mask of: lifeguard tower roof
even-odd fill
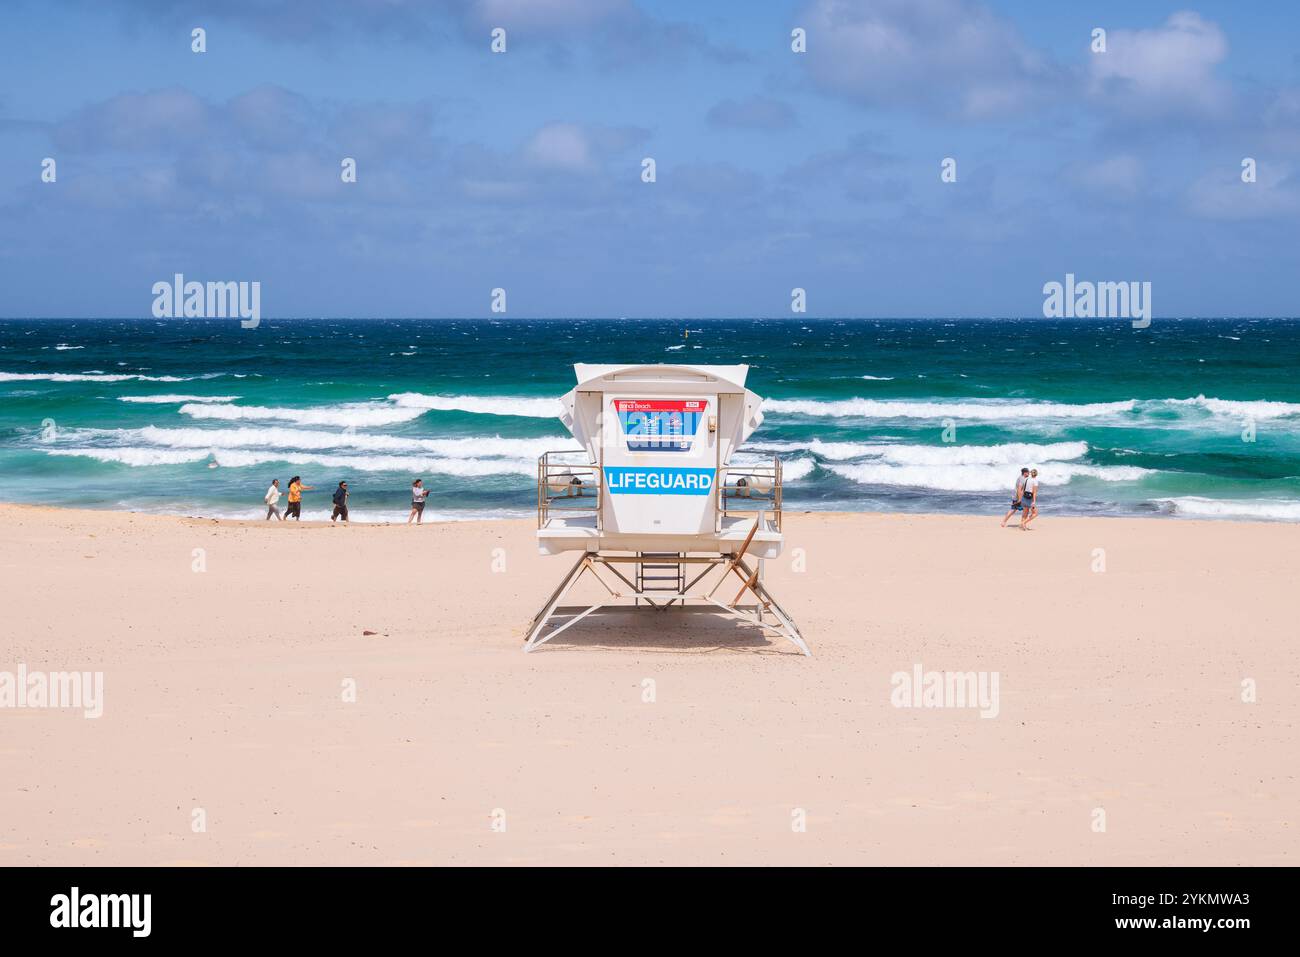
[[[762,423],[761,398],[745,387],[749,365],[680,365],[652,364],[626,365],[577,363],[574,367],[577,384],[573,390],[561,397],[561,422],[588,451],[591,463],[599,461],[600,422],[594,415],[604,409],[597,396],[617,394],[627,396],[697,398],[705,400],[707,405],[696,404],[701,409],[707,407],[712,416],[710,432],[716,431],[723,396],[727,396],[725,423],[717,464],[729,465],[731,455]],[[579,398],[585,396],[590,400],[584,404]],[[698,424],[701,419],[697,415],[693,421]]]
[[[678,384],[690,382],[712,383],[720,382],[732,385],[738,391],[744,390],[749,367],[745,364],[733,365],[626,365],[577,363],[574,367],[579,390],[592,385],[598,380],[617,382],[633,381],[638,383],[659,382]]]

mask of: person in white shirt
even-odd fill
[[[1033,469],[1025,486],[1023,501],[1023,513],[1020,526],[1022,530],[1026,529],[1030,521],[1038,515],[1039,482],[1037,469]]]
[[[414,520],[416,524],[422,524],[422,515],[429,490],[423,487],[421,479],[415,479],[412,485],[412,500],[411,511],[408,517],[408,525]]]
[[[270,520],[273,514],[280,521],[284,520],[283,516],[277,506],[278,501],[281,495],[278,479],[273,479],[271,485],[268,489],[264,498],[267,508],[266,520]]]

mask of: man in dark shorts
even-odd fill
[[[1023,509],[1023,499],[1025,487],[1029,479],[1029,474],[1030,470],[1026,467],[1021,469],[1015,485],[1014,497],[1011,503],[1011,509],[1002,520],[1001,527],[1006,527],[1008,521],[1015,513]]]
[[[331,517],[331,523],[341,517],[344,523],[348,523],[348,508],[347,501],[349,493],[347,483],[342,480],[333,495],[333,503],[334,507]]]

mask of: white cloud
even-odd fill
[[[529,163],[538,168],[568,172],[585,172],[647,138],[647,131],[633,127],[584,126],[573,123],[560,122],[546,125],[534,132],[523,145],[522,154]]]
[[[630,14],[632,6],[629,0],[474,0],[470,14],[482,25],[492,27],[539,29],[557,30],[572,27],[583,27],[599,23],[610,18]]]
[[[592,166],[591,147],[585,132],[576,124],[558,123],[542,127],[534,133],[525,146],[524,153],[532,162],[541,167],[570,171],[585,171]]]
[[[213,112],[206,102],[189,90],[174,87],[145,93],[123,93],[86,107],[54,126],[53,135],[56,145],[74,150],[119,150],[131,152],[164,151],[193,143],[209,131],[214,119]]]
[[[1242,183],[1239,170],[1229,169],[1203,176],[1194,182],[1188,191],[1188,205],[1193,213],[1204,218],[1218,220],[1258,220],[1276,218],[1293,218],[1300,214],[1300,178],[1289,164],[1263,162],[1257,168],[1257,182]]]
[[[1078,164],[1069,171],[1070,177],[1076,182],[1092,191],[1113,196],[1132,196],[1140,190],[1144,182],[1143,164],[1135,155],[1123,154],[1106,158],[1098,162]]]
[[[1184,11],[1173,14],[1159,27],[1137,31],[1119,29],[1108,31],[1106,52],[1089,54],[1088,62],[1092,93],[1124,111],[1142,113],[1217,113],[1226,108],[1229,101],[1229,88],[1215,76],[1215,68],[1227,56],[1228,44],[1221,28],[1194,12]]]
[[[864,103],[885,106],[922,106],[940,113],[976,118],[1013,112],[1026,107],[1061,84],[1060,69],[1026,45],[1013,25],[972,0],[813,0],[800,21],[808,31],[808,52],[803,55],[813,80],[824,89]]]

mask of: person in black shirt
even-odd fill
[[[346,481],[340,481],[338,486],[333,495],[333,511],[331,517],[331,523],[341,517],[343,522],[347,523],[349,519],[347,502],[349,494]]]

